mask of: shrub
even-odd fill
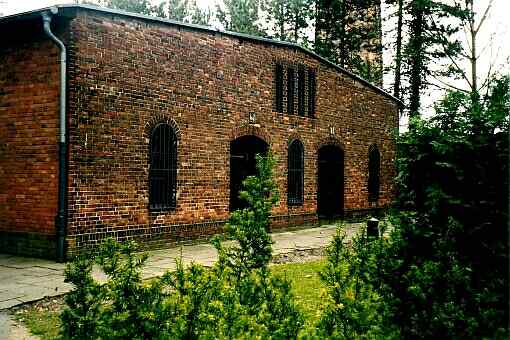
[[[102,338],[123,339],[174,338],[178,339],[219,338],[262,338],[283,339],[296,338],[303,324],[302,316],[294,303],[289,282],[270,273],[268,266],[271,256],[271,239],[268,234],[270,210],[277,200],[276,186],[272,178],[273,158],[271,154],[267,158],[257,157],[258,175],[250,177],[244,181],[245,190],[240,194],[248,203],[248,208],[233,213],[226,228],[226,235],[235,241],[234,245],[225,247],[218,236],[213,242],[219,253],[219,260],[210,270],[194,263],[186,269],[178,259],[176,270],[148,282],[142,281],[140,274],[147,255],[135,253],[136,246],[132,241],[121,244],[109,239],[101,246],[98,257],[80,256],[66,268],[66,280],[74,284],[75,288],[66,298],[67,306],[62,313],[63,335],[70,338]],[[91,277],[92,264],[96,264],[109,278],[102,285]]]
[[[389,339],[398,337],[397,330],[386,323],[386,305],[381,296],[375,288],[378,258],[384,242],[367,238],[365,234],[360,234],[352,240],[352,244],[346,245],[344,233],[339,228],[327,250],[327,263],[320,273],[321,280],[325,283],[327,302],[321,318],[317,326],[317,334],[320,338],[349,339],[367,339],[382,338]]]
[[[93,280],[91,274],[93,261],[88,253],[83,253],[75,258],[73,262],[65,268],[65,282],[70,282],[76,287],[65,296],[66,307],[62,312],[61,316],[62,324],[62,331],[64,336],[70,338],[77,338],[84,339],[97,337],[97,329],[100,323],[100,309],[102,302],[102,286]]]
[[[428,338],[436,336],[478,338],[495,336],[503,332],[508,318],[508,250],[507,246],[508,192],[508,129],[510,102],[510,78],[506,77],[495,82],[486,98],[473,105],[471,96],[457,92],[450,93],[436,107],[437,115],[428,121],[416,121],[413,129],[400,137],[397,162],[397,206],[400,210],[395,216],[391,245],[383,255],[380,292],[391,305],[393,320],[400,328],[405,338]]]

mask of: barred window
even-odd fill
[[[288,68],[287,73],[287,112],[292,114],[293,112],[294,114],[294,101],[295,81],[295,73],[293,68]]]
[[[177,139],[173,128],[167,124],[163,123],[158,125],[152,130],[150,142],[149,195],[149,205],[150,209],[159,210],[171,209],[176,207],[176,189],[177,167]]]
[[[305,70],[301,67],[298,72],[298,113],[301,117],[305,115]]]
[[[295,140],[291,142],[288,148],[288,205],[302,205],[303,203],[304,172],[304,147],[300,140]]]
[[[281,64],[276,64],[275,73],[275,87],[276,85],[275,94],[275,101],[276,111],[279,112],[283,112],[283,76],[283,68]]]
[[[309,68],[308,73],[308,113],[309,117],[314,118],[315,116],[315,106],[316,84],[316,75],[314,70]]]
[[[379,197],[380,187],[380,153],[376,145],[372,145],[369,147],[368,162],[369,173],[368,176],[368,193],[369,201],[377,201]]]

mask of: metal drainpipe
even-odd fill
[[[66,48],[62,41],[57,38],[51,31],[51,25],[52,15],[57,14],[58,8],[51,8],[50,11],[43,12],[42,16],[44,27],[44,31],[49,38],[60,48],[60,86],[59,109],[59,140],[58,144],[59,148],[58,193],[58,210],[55,218],[55,222],[57,233],[57,261],[61,262],[65,262],[65,242],[67,215],[66,207],[67,185],[67,162],[66,117]]]

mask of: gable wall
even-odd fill
[[[378,206],[386,206],[391,200],[391,185],[395,147],[392,136],[397,126],[397,108],[395,103],[301,51],[233,38],[217,33],[197,31],[108,14],[79,11],[70,24],[69,109],[70,115],[70,184],[68,240],[71,249],[95,242],[110,234],[121,238],[146,237],[149,241],[166,243],[184,239],[202,237],[218,231],[221,225],[228,217],[229,191],[229,142],[242,134],[257,134],[269,143],[278,160],[276,172],[281,201],[273,211],[277,223],[315,221],[316,202],[317,150],[321,145],[334,141],[345,149],[345,209],[349,212],[369,209],[367,186],[369,144],[379,145],[382,157],[381,197]],[[150,128],[160,121],[167,121],[179,128],[177,195],[177,207],[174,211],[155,213],[148,210],[148,135]],[[316,119],[274,112],[274,74],[275,60],[317,68]],[[303,207],[287,207],[286,194],[287,143],[298,136],[305,146],[305,194]],[[256,114],[256,124],[248,124],[249,112]],[[334,127],[335,135],[330,135],[330,127]]]

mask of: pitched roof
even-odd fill
[[[123,17],[132,18],[174,26],[184,27],[185,28],[219,34],[237,38],[243,40],[252,41],[280,47],[292,48],[298,50],[307,54],[353,79],[394,101],[401,106],[403,106],[402,101],[392,95],[374,84],[320,56],[314,52],[298,44],[245,34],[236,32],[217,30],[211,27],[207,26],[185,23],[173,20],[113,9],[84,4],[63,4],[39,9],[7,16],[0,17],[0,24],[15,21],[32,18],[45,11],[50,11],[57,15],[59,11],[78,10],[85,10],[121,16]]]

